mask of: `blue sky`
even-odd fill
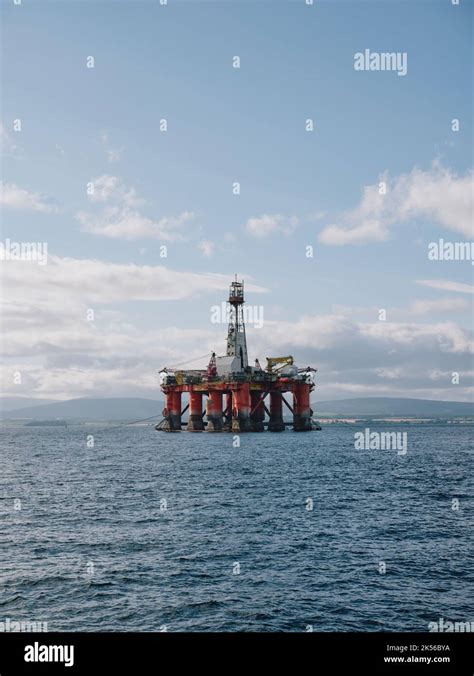
[[[57,2],[22,0],[21,6],[2,2],[3,30],[2,178],[5,182],[2,239],[48,242],[49,263],[41,268],[33,262],[3,262],[7,280],[15,289],[3,318],[12,323],[4,364],[8,394],[47,397],[138,394],[157,396],[155,369],[213,349],[224,351],[225,327],[210,325],[210,306],[220,302],[235,271],[249,283],[248,303],[264,307],[265,327],[249,330],[249,356],[292,353],[320,368],[320,398],[381,395],[469,399],[472,380],[472,261],[431,261],[427,255],[428,244],[441,238],[450,242],[472,241],[472,1],[452,5],[451,0],[334,2],[178,2]],[[364,50],[407,53],[408,73],[354,71],[354,53]],[[388,185],[383,204],[375,193],[381,179]],[[84,322],[84,311],[94,307],[95,322]],[[93,199],[85,191],[90,181],[100,190]],[[305,131],[306,119],[314,119],[314,132]],[[451,373],[461,372],[461,383],[453,385]],[[19,370],[22,383],[7,385]],[[14,119],[22,119],[22,132],[14,131]],[[452,131],[452,119],[460,119],[460,131]],[[167,119],[168,131],[160,132],[160,119]],[[240,183],[241,195],[231,193],[235,181]],[[87,56],[95,57],[94,68],[86,68]],[[314,247],[314,258],[306,258],[306,246]],[[160,258],[160,245],[167,245],[167,258]],[[387,321],[379,321],[379,309],[386,309]],[[235,55],[240,57],[240,69],[231,67]]]

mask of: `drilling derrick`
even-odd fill
[[[160,386],[166,398],[163,418],[155,429],[170,432],[179,432],[184,425],[189,432],[261,432],[265,430],[276,432],[284,431],[286,426],[292,426],[294,431],[310,431],[321,428],[311,418],[310,394],[314,387],[314,367],[297,368],[292,356],[267,358],[267,368],[263,370],[257,358],[254,367],[249,367],[244,316],[244,283],[237,281],[237,275],[230,287],[228,302],[228,327],[226,355],[218,356],[212,351],[207,367],[200,370],[179,370],[167,367],[160,371]],[[283,403],[292,415],[292,422],[286,422],[283,417]],[[188,404],[182,409],[182,394],[188,395]],[[182,416],[189,408],[188,423],[182,421]],[[292,398],[292,406],[285,397],[288,392]]]
[[[246,338],[244,317],[243,313],[244,295],[244,287],[243,282],[239,283],[237,279],[231,284],[228,302],[230,306],[230,311],[227,342],[227,351],[226,353],[228,357],[238,357],[242,371],[248,366],[248,362]]]

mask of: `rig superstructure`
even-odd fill
[[[268,431],[277,432],[284,431],[285,426],[292,426],[294,431],[311,431],[321,428],[311,419],[310,393],[314,388],[314,367],[298,368],[295,364],[292,356],[267,358],[267,366],[264,370],[256,358],[254,367],[248,365],[248,359],[244,315],[244,282],[238,282],[237,277],[230,287],[228,302],[230,310],[228,328],[226,356],[218,356],[213,352],[206,370],[183,370],[164,368],[160,371],[160,386],[166,397],[163,419],[155,428],[160,431],[177,432],[184,428],[191,432],[263,432],[267,426]],[[292,412],[292,422],[285,422],[283,418],[283,404]],[[188,394],[188,404],[182,409],[182,394]],[[285,392],[292,394],[292,406],[284,396]],[[188,421],[183,423],[182,416],[189,408]],[[203,396],[207,399],[203,410]],[[266,401],[269,397],[269,409]]]

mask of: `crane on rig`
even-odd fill
[[[289,355],[290,356],[276,357],[266,357],[267,363],[267,372],[272,373],[273,371],[273,367],[280,364],[274,371],[278,371],[286,366],[292,366],[294,362],[293,356]]]

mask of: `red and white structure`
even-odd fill
[[[292,356],[267,358],[267,368],[263,371],[257,359],[254,367],[248,366],[248,358],[243,308],[244,302],[244,283],[235,281],[231,285],[228,301],[230,308],[226,355],[219,357],[213,352],[206,370],[178,370],[165,368],[160,371],[160,384],[166,400],[162,421],[156,426],[157,431],[178,432],[184,429],[190,432],[262,432],[266,429],[272,432],[283,432],[286,426],[291,426],[294,431],[310,431],[321,428],[311,420],[310,394],[314,387],[314,369],[310,367],[299,369],[294,365]],[[283,416],[284,405],[292,413],[292,422],[285,422]],[[188,411],[187,422],[183,422],[182,417]],[[289,396],[291,404],[285,396]]]

